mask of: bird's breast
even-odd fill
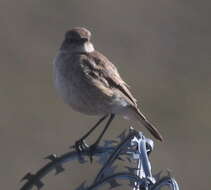
[[[54,64],[54,83],[57,90],[59,94],[63,99],[65,103],[69,104],[74,110],[90,115],[101,115],[105,114],[106,109],[104,109],[104,102],[99,99],[103,98],[98,94],[97,89],[90,85],[89,81],[84,77],[83,72],[80,71],[80,68],[77,67],[76,62],[80,60],[71,58],[67,59],[64,58],[64,56],[59,56],[55,59]]]

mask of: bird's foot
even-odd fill
[[[98,145],[99,144],[95,142],[95,143],[90,146],[88,144],[84,143],[86,142],[82,139],[79,140],[74,143],[76,144],[71,147],[74,148],[80,155],[82,152],[86,152],[89,157],[91,164],[93,161],[93,156],[96,149]]]
[[[83,139],[79,139],[81,140],[76,141],[74,146],[71,147],[73,148],[79,153],[80,153],[89,149],[88,143],[87,145]]]

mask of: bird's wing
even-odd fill
[[[115,66],[104,56],[100,53],[96,51],[95,51],[91,53],[84,54],[84,56],[81,56],[82,60],[80,61],[83,68],[86,73],[90,77],[94,80],[97,80],[98,84],[98,85],[102,85],[110,89],[115,88],[119,90],[122,94],[127,97],[136,108],[137,106],[137,101],[133,96],[130,91],[129,92],[128,86],[122,79]]]

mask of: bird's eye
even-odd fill
[[[74,39],[76,38],[67,38],[67,41],[70,43],[84,43],[88,41],[86,38]]]
[[[81,38],[81,42],[87,42],[89,40],[86,38]]]

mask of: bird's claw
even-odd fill
[[[74,146],[71,147],[73,148],[79,153],[80,153],[88,149],[89,149],[89,147],[85,142],[83,139],[79,139],[81,140],[76,141]]]
[[[77,141],[76,140],[75,145],[74,145],[70,148],[74,148],[79,154],[83,152],[86,152],[89,157],[91,164],[93,161],[93,156],[95,151],[97,147],[97,143],[95,143],[90,146],[87,144],[86,144],[84,140],[81,139]]]

